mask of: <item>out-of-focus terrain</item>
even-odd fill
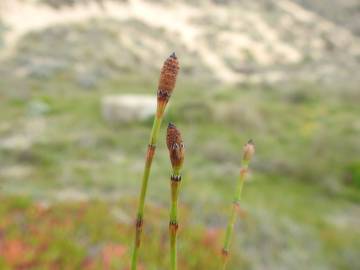
[[[250,178],[244,189],[243,212],[238,227],[229,269],[360,269],[360,241],[360,75],[360,4],[355,0],[340,1],[272,0],[250,1],[156,1],[1,0],[0,9],[0,269],[124,269],[128,262],[133,222],[151,119],[122,123],[104,118],[102,101],[109,96],[127,94],[145,94],[155,96],[159,70],[163,60],[175,50],[182,66],[177,86],[166,114],[165,123],[173,120],[182,131],[187,149],[181,200],[180,269],[219,269],[219,251],[232,193],[239,170],[242,146],[251,137],[256,143],[257,151]],[[169,166],[163,128],[150,182],[145,237],[141,260],[144,269],[167,269],[167,210],[169,202]]]

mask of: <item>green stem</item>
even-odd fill
[[[225,270],[226,268],[229,253],[231,241],[235,224],[238,210],[239,210],[239,203],[241,199],[241,196],[248,168],[248,162],[247,162],[243,160],[243,163],[235,194],[232,208],[228,224],[226,230],[225,236],[222,253],[223,257],[223,265],[222,269]]]
[[[177,270],[177,241],[178,219],[178,215],[177,210],[179,189],[181,178],[181,177],[178,171],[173,171],[173,174],[171,178],[171,198],[170,221],[169,225],[170,243],[170,258],[171,270]]]
[[[171,234],[170,241],[170,258],[171,270],[177,270],[177,238],[176,234]]]
[[[145,166],[143,174],[141,190],[139,199],[139,203],[137,211],[137,218],[135,228],[135,237],[134,244],[132,252],[131,266],[131,270],[137,270],[137,264],[138,252],[140,247],[142,231],[144,210],[145,201],[149,177],[151,169],[152,162],[155,151],[158,136],[162,120],[163,117],[157,114],[154,119],[153,125],[150,137],[146,159]]]

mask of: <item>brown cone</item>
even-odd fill
[[[169,151],[170,157],[171,162],[173,169],[177,170],[180,169],[183,163],[184,159],[185,150],[181,135],[179,131],[174,124],[170,123],[169,124],[167,130],[167,146]]]
[[[175,53],[172,53],[165,61],[162,68],[159,80],[158,91],[158,102],[163,103],[167,103],[175,86],[177,76],[179,68],[179,63]]]

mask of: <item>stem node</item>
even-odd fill
[[[222,249],[221,254],[225,260],[226,259],[227,259],[229,255],[229,251],[225,249]]]
[[[141,243],[141,236],[143,225],[143,219],[140,217],[139,216],[136,220],[136,221],[135,225],[136,229],[135,244],[137,248],[139,248]]]
[[[177,222],[175,221],[170,221],[169,225],[169,229],[171,234],[176,234],[178,230],[179,226]]]
[[[171,181],[180,182],[181,180],[181,175],[171,175]]]

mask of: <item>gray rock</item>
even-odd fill
[[[28,150],[31,146],[32,142],[30,138],[27,136],[22,134],[20,135],[16,135],[6,138],[2,139],[0,142],[0,149],[11,151],[23,151]]]
[[[115,95],[113,96],[105,96],[102,100],[102,114],[104,119],[109,122],[114,123],[127,123],[135,121],[143,121],[154,115],[156,110],[156,100],[154,96],[142,95]]]

